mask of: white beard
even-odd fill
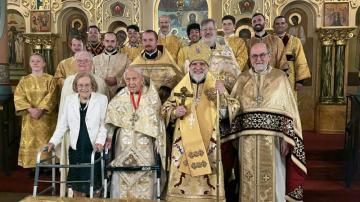
[[[216,41],[216,36],[214,36],[210,38],[205,38],[204,36],[203,41],[203,42],[209,46],[209,47],[214,45]]]
[[[259,73],[262,72],[267,69],[268,64],[257,64],[253,66],[255,72]]]
[[[206,76],[206,73],[205,72],[200,74],[196,74],[191,71],[190,70],[190,75],[193,80],[198,83],[199,82],[203,80]]]

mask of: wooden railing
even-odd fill
[[[345,181],[347,187],[350,187],[356,174],[357,174],[359,166],[359,149],[360,143],[359,145],[360,135],[360,95],[348,95],[347,98],[346,122],[345,141],[345,145],[344,150],[346,162]]]

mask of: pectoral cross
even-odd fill
[[[187,97],[193,97],[193,94],[189,93],[188,92],[187,88],[185,86],[180,89],[180,93],[174,93],[174,96],[179,97],[181,100],[180,106],[184,106],[185,104],[185,100],[186,102]],[[182,117],[179,119],[183,119]]]
[[[135,125],[135,123],[138,119],[138,115],[135,113],[133,113],[130,120],[132,123],[132,127],[136,126]]]

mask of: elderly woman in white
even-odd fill
[[[69,160],[70,164],[89,163],[93,149],[101,151],[105,142],[107,130],[106,130],[104,122],[108,101],[106,96],[96,92],[98,87],[94,77],[89,73],[78,73],[75,78],[73,85],[74,94],[69,95],[65,98],[65,102],[63,112],[60,116],[60,119],[53,135],[48,144],[49,151],[59,144],[65,132],[69,129],[70,135]],[[90,168],[69,168],[68,181],[90,180]],[[89,183],[69,183],[69,184],[74,192],[74,196],[86,196],[89,191]],[[101,176],[100,165],[96,165],[95,168],[94,185],[94,189],[97,190],[101,188]]]

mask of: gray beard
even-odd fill
[[[210,47],[215,45],[216,41],[216,37],[212,37],[211,39],[207,39],[203,38],[203,42],[209,46]]]
[[[190,71],[190,75],[193,80],[198,83],[203,80],[206,76],[206,74],[205,73],[197,74],[194,73]]]

